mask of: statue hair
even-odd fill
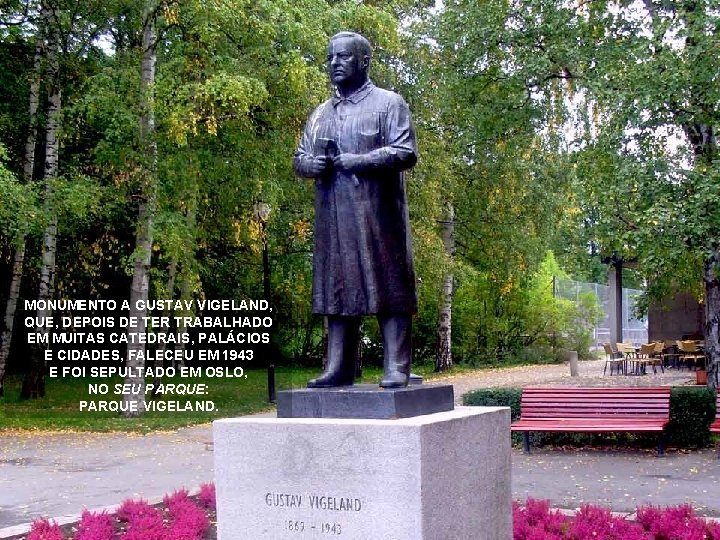
[[[363,55],[370,57],[372,56],[372,47],[369,41],[365,37],[358,33],[354,32],[346,31],[341,32],[337,33],[330,38],[330,42],[331,42],[339,38],[349,38],[353,39],[358,46]]]

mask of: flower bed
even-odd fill
[[[79,522],[70,526],[62,527],[45,519],[34,521],[26,540],[210,540],[215,538],[214,518],[215,506],[215,490],[213,484],[203,484],[197,496],[191,498],[186,490],[181,490],[163,498],[163,504],[153,506],[144,501],[126,500],[114,515],[103,512],[99,513],[84,511]]]
[[[688,505],[663,508],[648,506],[638,507],[635,521],[612,515],[608,509],[591,505],[585,505],[571,517],[556,510],[551,510],[548,502],[529,498],[523,507],[518,503],[513,503],[513,540],[583,540],[587,539],[602,540],[720,540],[720,523],[707,522],[703,519],[694,515],[693,509]]]
[[[572,516],[550,508],[548,501],[528,498],[524,506],[513,502],[513,540],[720,540],[720,523],[707,521],[695,515],[690,505],[663,508],[648,506],[638,507],[635,521],[614,515],[608,509],[586,504]],[[196,497],[189,497],[187,491],[182,490],[164,498],[162,505],[152,506],[143,501],[126,500],[115,514],[83,512],[80,522],[63,528],[46,520],[35,521],[26,540],[212,540],[216,538],[215,519],[215,492],[213,484],[204,484]]]

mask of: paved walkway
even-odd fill
[[[122,434],[62,434],[0,433],[0,540],[21,531],[17,526],[41,516],[63,517],[69,522],[85,507],[92,509],[120,504],[126,498],[144,498],[152,502],[181,487],[192,489],[213,479],[211,425],[202,425],[171,432],[137,436]],[[720,462],[711,450],[686,452],[669,449],[665,457],[658,458],[653,451],[633,451],[612,447],[608,449],[538,449],[528,456],[513,450],[513,495],[523,501],[527,496],[550,499],[554,506],[573,509],[585,502],[600,503],[618,511],[632,512],[638,503],[671,504],[690,503],[702,514],[720,516]],[[533,384],[601,385],[616,384],[644,385],[679,384],[689,381],[689,373],[672,371],[663,375],[602,377],[602,361],[580,363],[580,377],[570,378],[567,366],[539,366],[494,370],[442,379],[455,385],[457,398],[471,388]]]

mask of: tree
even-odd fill
[[[146,303],[149,296],[150,269],[153,240],[153,224],[156,212],[157,184],[157,147],[155,129],[155,74],[157,37],[155,20],[158,6],[155,1],[149,0],[144,4],[142,33],[140,77],[139,129],[140,161],[137,171],[139,188],[138,199],[138,208],[130,301],[129,318],[134,322],[128,325],[127,332],[130,336],[138,336],[146,332],[144,319],[147,315]],[[131,417],[140,415],[145,401],[144,353],[146,345],[137,339],[129,338],[127,348],[126,365],[129,369],[129,373],[125,378],[125,384],[130,386],[132,391],[123,395],[124,415]]]
[[[448,271],[445,276],[441,296],[441,302],[438,323],[438,343],[435,366],[435,371],[445,371],[451,368],[453,364],[451,347],[452,341],[452,309],[453,281],[454,277],[452,272]],[[452,203],[448,202],[446,215],[442,225],[442,237],[444,246],[448,257],[452,258],[454,251],[454,209]]]
[[[49,217],[43,234],[40,281],[38,293],[39,307],[36,313],[36,320],[43,320],[51,315],[46,303],[51,298],[54,284],[55,260],[57,229],[57,218],[52,203],[52,185],[58,174],[59,131],[61,107],[61,92],[59,74],[60,38],[59,29],[56,23],[58,15],[55,7],[42,3],[40,10],[40,41],[45,40],[43,47],[45,68],[43,79],[47,87],[47,104],[45,115],[44,134],[45,138],[42,180],[43,188],[44,212]],[[39,347],[34,349],[31,355],[29,368],[23,381],[21,397],[25,399],[44,396],[44,360]],[[25,176],[31,176],[34,163],[35,151],[30,147],[35,145],[34,117],[37,110],[37,93],[40,79],[37,72],[31,85],[29,114],[31,123],[26,150]],[[18,244],[15,263],[19,265],[24,257],[24,237]],[[40,64],[36,54],[35,67]],[[42,331],[47,335],[47,328]]]
[[[5,369],[11,348],[16,311],[19,297],[26,251],[26,236],[30,223],[24,223],[18,219],[19,226],[10,237],[14,251],[11,278],[4,312],[2,334],[0,338],[0,395],[2,391]],[[39,19],[39,31],[36,40],[28,99],[28,124],[23,165],[23,179],[27,186],[32,182],[35,159],[37,132],[37,116],[40,98],[40,85],[43,74],[43,59],[45,52],[45,42],[43,34],[46,26],[47,6],[43,3],[40,8]]]
[[[20,251],[24,257],[24,235],[35,221],[37,205],[36,195],[30,184],[18,182],[14,174],[6,168],[5,163],[8,157],[4,146],[0,143],[0,230],[3,235],[23,242],[14,246],[16,250],[13,262],[11,281],[5,313],[3,330],[0,339],[0,396],[3,396],[3,381],[10,349],[12,332],[17,304],[19,296],[19,287],[22,275],[22,265],[23,257],[17,256]]]
[[[427,13],[413,29],[414,43],[409,78],[420,132],[426,139],[441,138],[445,144],[420,157],[436,164],[428,167],[442,172],[439,208],[452,203],[455,216],[455,266],[457,287],[454,300],[453,332],[459,355],[502,356],[522,346],[525,315],[524,304],[530,276],[553,239],[555,229],[564,212],[570,180],[559,137],[551,130],[564,119],[565,74],[547,51],[528,50],[541,30],[534,27],[538,8],[534,3],[476,2],[459,1]],[[564,29],[558,23],[546,33],[553,42],[562,41]]]
[[[581,10],[583,25],[578,48],[583,54],[573,75],[588,91],[587,102],[594,112],[588,116],[577,167],[587,201],[597,210],[594,232],[605,253],[634,257],[648,285],[648,299],[659,299],[680,290],[695,291],[704,301],[706,317],[705,335],[709,387],[717,385],[720,362],[720,251],[719,176],[716,131],[720,115],[716,75],[718,71],[717,30],[720,20],[715,3],[701,0],[672,3],[648,0],[639,7],[600,2]]]
[[[52,297],[55,286],[56,252],[59,217],[79,202],[65,200],[64,196],[74,192],[64,184],[75,176],[60,169],[60,131],[63,87],[67,86],[67,66],[86,52],[97,31],[97,22],[93,17],[96,6],[94,2],[86,5],[70,2],[44,0],[11,3],[4,24],[13,29],[4,36],[9,44],[23,43],[26,38],[34,45],[35,52],[29,79],[29,101],[24,153],[18,161],[22,162],[23,178],[30,183],[36,173],[41,183],[42,219],[35,220],[44,225],[41,253],[38,292],[41,308]],[[12,243],[15,249],[12,275],[4,319],[6,323],[0,355],[7,357],[11,343],[15,308],[18,300],[23,266],[26,254],[26,240],[32,224],[25,222],[25,229],[18,229]],[[29,357],[29,363],[23,383],[22,398],[37,397],[44,394],[44,359],[38,348]],[[35,316],[42,319],[50,315],[50,310],[39,309]]]

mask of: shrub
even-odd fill
[[[562,540],[564,533],[567,529],[570,518],[557,511],[549,511],[549,501],[528,498],[524,507],[513,501],[513,540]]]
[[[688,540],[694,539],[703,540],[707,538],[705,535],[706,529],[704,521],[696,518],[693,509],[688,505],[683,505],[676,507],[670,507],[664,510],[658,507],[649,506],[637,508],[637,520],[645,530],[651,533],[653,538],[680,538]]]
[[[639,524],[628,521],[621,517],[613,516],[608,509],[590,505],[584,505],[574,517],[569,528],[567,538],[576,539],[621,540],[644,540],[648,538]]]
[[[680,447],[707,447],[710,442],[709,426],[713,421],[715,414],[715,394],[706,388],[676,387],[672,391],[670,409],[670,422],[666,430],[669,444]]]
[[[511,419],[515,420],[520,417],[521,388],[489,388],[487,389],[480,389],[469,392],[463,395],[463,405],[480,406],[507,406],[511,408]]]
[[[114,533],[114,528],[112,522],[112,517],[108,514],[104,512],[98,514],[84,510],[78,528],[78,533],[74,540],[112,540]]]
[[[709,427],[715,416],[715,394],[705,388],[673,387],[670,402],[670,422],[665,431],[667,445],[679,448],[695,448],[709,446],[711,439]],[[657,435],[622,433],[592,434],[580,433],[553,433],[531,432],[530,437],[532,444],[582,444],[631,443],[644,447],[653,447],[657,441]],[[478,389],[467,393],[463,396],[463,404],[474,406],[510,406],[512,421],[520,417],[520,407],[522,388],[503,388]],[[513,432],[513,441],[517,444],[522,440],[522,434]]]
[[[63,540],[63,536],[59,526],[55,522],[51,523],[46,519],[34,520],[31,526],[31,529],[26,540]]]
[[[126,500],[121,506],[117,513],[117,518],[128,523],[128,530],[121,536],[121,540],[165,540],[165,531],[162,513],[158,510],[142,500],[138,501]]]
[[[189,498],[187,490],[181,490],[174,493],[170,496],[166,496],[163,500],[167,508],[172,519],[166,540],[195,540],[200,539],[209,526],[209,521],[205,513]]]
[[[198,499],[202,506],[209,509],[214,510],[216,509],[216,495],[215,488],[214,484],[210,483],[208,484],[202,484],[198,495]]]
[[[624,518],[612,515],[608,509],[592,505],[585,505],[573,516],[565,516],[556,511],[550,510],[548,501],[540,501],[529,498],[524,507],[514,502],[513,509],[513,540],[584,540],[588,539],[601,540],[720,540],[720,524],[707,522],[694,515],[692,508],[686,505],[675,507],[662,508],[649,506],[637,508],[637,521],[631,521]]]

